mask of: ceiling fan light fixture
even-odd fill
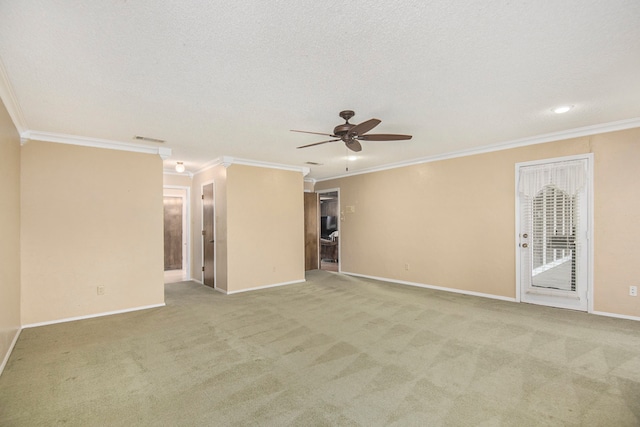
[[[179,173],[181,173],[185,171],[185,167],[183,163],[184,162],[177,162],[176,167],[175,165],[175,170]]]
[[[574,108],[574,106],[572,105],[564,105],[553,108],[551,111],[557,114],[562,114],[567,112]]]
[[[347,157],[347,160],[350,161],[354,161],[358,159],[358,157],[354,155],[351,155]]]

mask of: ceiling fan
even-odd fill
[[[336,141],[343,141],[347,148],[355,152],[361,151],[362,147],[359,141],[384,141],[407,140],[412,138],[412,135],[390,134],[365,134],[382,122],[380,120],[373,118],[359,124],[352,124],[347,121],[355,115],[354,111],[348,110],[340,112],[339,116],[347,122],[335,127],[332,134],[295,130],[290,131],[328,136],[336,139],[327,140],[297,147],[298,148],[304,148]]]

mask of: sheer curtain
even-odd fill
[[[533,198],[545,187],[551,185],[556,187],[571,196],[575,196],[586,184],[587,178],[587,162],[584,160],[570,160],[558,162],[524,167],[520,168],[519,184],[518,191],[523,195],[529,198]]]

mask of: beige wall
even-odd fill
[[[13,341],[21,327],[20,312],[20,138],[2,102],[0,102],[0,246],[0,371]]]
[[[228,291],[233,292],[252,288],[299,281],[304,281],[304,228],[303,175],[299,172],[233,164],[227,170],[228,282]]]
[[[640,259],[640,246],[634,243],[640,241],[640,193],[635,183],[640,182],[640,170],[635,163],[640,157],[640,128],[624,131],[421,164],[316,183],[315,191],[339,187],[344,218],[341,224],[341,269],[346,272],[513,298],[515,293],[515,163],[593,152],[595,157],[595,207],[594,219],[595,239],[594,310],[640,317],[640,298],[628,297],[628,285],[640,285],[634,260]],[[348,212],[348,206],[355,208],[353,213]]]
[[[314,181],[309,181],[305,180],[304,183],[304,191],[307,192],[314,192],[315,185]]]
[[[202,253],[202,219],[201,188],[204,183],[214,182],[216,259],[216,288],[231,293],[249,289],[304,280],[303,201],[303,177],[301,173],[260,167],[233,164],[227,167],[219,165],[206,170],[194,176],[192,190],[192,228],[193,278],[201,281]]]
[[[203,254],[202,249],[202,184],[213,182],[214,186],[214,202],[215,218],[214,222],[215,232],[215,267],[216,271],[215,284],[216,288],[227,291],[227,225],[226,190],[227,170],[222,164],[208,169],[194,176],[192,181],[191,198],[191,250],[192,255],[191,264],[192,279],[202,281]]]
[[[632,130],[594,136],[591,140],[594,154],[595,219],[594,290],[595,310],[604,312],[640,316],[640,297],[629,297],[629,286],[634,285],[640,287],[640,169],[640,129]]]
[[[22,211],[21,231],[22,235],[21,259],[22,273],[22,321],[24,325],[161,304],[164,300],[163,271],[163,244],[162,159],[156,155],[29,141],[22,149],[21,177]],[[104,295],[97,295],[97,286],[104,286]]]
[[[172,186],[191,187],[192,183],[192,179],[189,175],[183,174],[177,175],[179,174],[171,174],[163,173],[163,185],[168,186]]]

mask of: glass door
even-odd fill
[[[577,160],[560,161],[531,165],[522,165],[518,167],[518,205],[520,222],[518,232],[519,282],[521,301],[564,308],[588,311],[588,237],[588,159]]]

